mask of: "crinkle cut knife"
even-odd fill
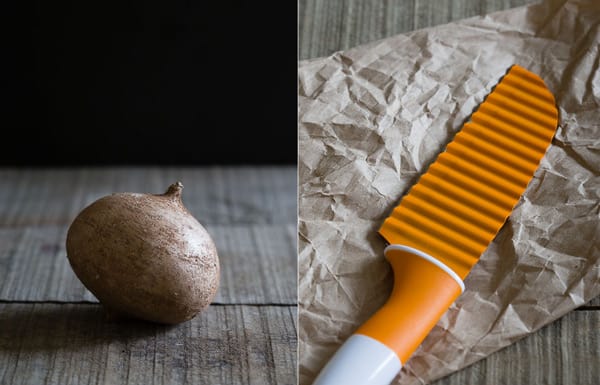
[[[527,186],[552,140],[558,124],[558,114],[554,98],[540,77],[514,64],[454,138],[403,198],[378,231],[389,244],[385,250],[385,256],[394,270],[394,287],[387,303],[380,309],[345,342],[317,377],[315,385],[388,385],[449,307],[464,290],[463,280],[499,231]]]

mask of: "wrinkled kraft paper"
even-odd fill
[[[503,228],[466,279],[466,291],[447,312],[406,365],[395,382],[403,384],[427,383],[464,367],[529,334],[600,294],[600,1],[551,1],[392,37],[327,57],[299,62],[299,222],[300,384],[309,384],[331,356],[361,323],[385,302],[393,285],[391,271],[383,256],[384,241],[376,231],[425,167],[433,160],[512,64],[518,64],[541,76],[557,99],[560,119],[556,135],[532,181]]]

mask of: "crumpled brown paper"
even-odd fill
[[[345,339],[387,300],[392,284],[391,271],[383,257],[384,242],[376,230],[428,163],[432,161],[511,65],[516,63],[540,75],[557,98],[560,117],[558,131],[535,176],[504,227],[466,279],[466,291],[449,310],[406,365],[396,382],[404,384],[426,383],[464,367],[521,338],[579,306],[600,293],[600,1],[551,1],[392,37],[327,57],[299,63],[299,220],[300,384],[309,384]]]

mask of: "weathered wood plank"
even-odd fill
[[[508,347],[468,367],[434,383],[436,385],[473,384],[510,384],[515,385],[524,384],[566,384],[597,385],[600,374],[600,311],[575,311]]]
[[[224,303],[297,304],[297,262],[296,225],[287,226],[225,226],[209,226],[208,230],[213,236],[219,253],[221,264],[221,286],[215,301]]]
[[[0,304],[0,384],[28,384],[222,384],[296,384],[296,308],[292,306],[212,306],[191,321],[175,326],[165,326],[133,321],[106,321],[99,305],[49,304]]]
[[[449,0],[445,2],[437,0],[388,0],[384,1],[372,0],[299,0],[299,59],[305,59],[326,56],[338,50],[344,50],[365,43],[402,33],[487,13],[538,2],[537,0]]]
[[[221,265],[221,282],[215,302],[224,303],[255,304],[295,304],[297,300],[297,270],[296,225],[255,225],[233,226],[211,225],[206,227],[216,243]],[[0,228],[0,300],[13,301],[96,301],[92,294],[87,291],[76,277],[69,265],[66,256],[65,243],[68,226],[44,226],[40,227]]]
[[[207,167],[199,168],[151,167],[52,169],[0,169],[0,226],[13,226],[69,224],[84,207],[101,197],[116,192],[136,192],[163,193],[170,184],[180,179],[184,185],[183,201],[190,212],[203,224],[283,224],[296,223],[296,170],[294,166],[262,167]]]

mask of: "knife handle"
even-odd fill
[[[454,301],[464,290],[464,283],[455,272],[434,257],[413,248],[401,245],[390,245],[385,250],[385,256],[392,266],[394,274],[394,287],[388,301],[347,340],[321,372],[313,385],[331,385],[336,384],[355,385],[388,385],[398,373],[403,365],[410,357]]]

